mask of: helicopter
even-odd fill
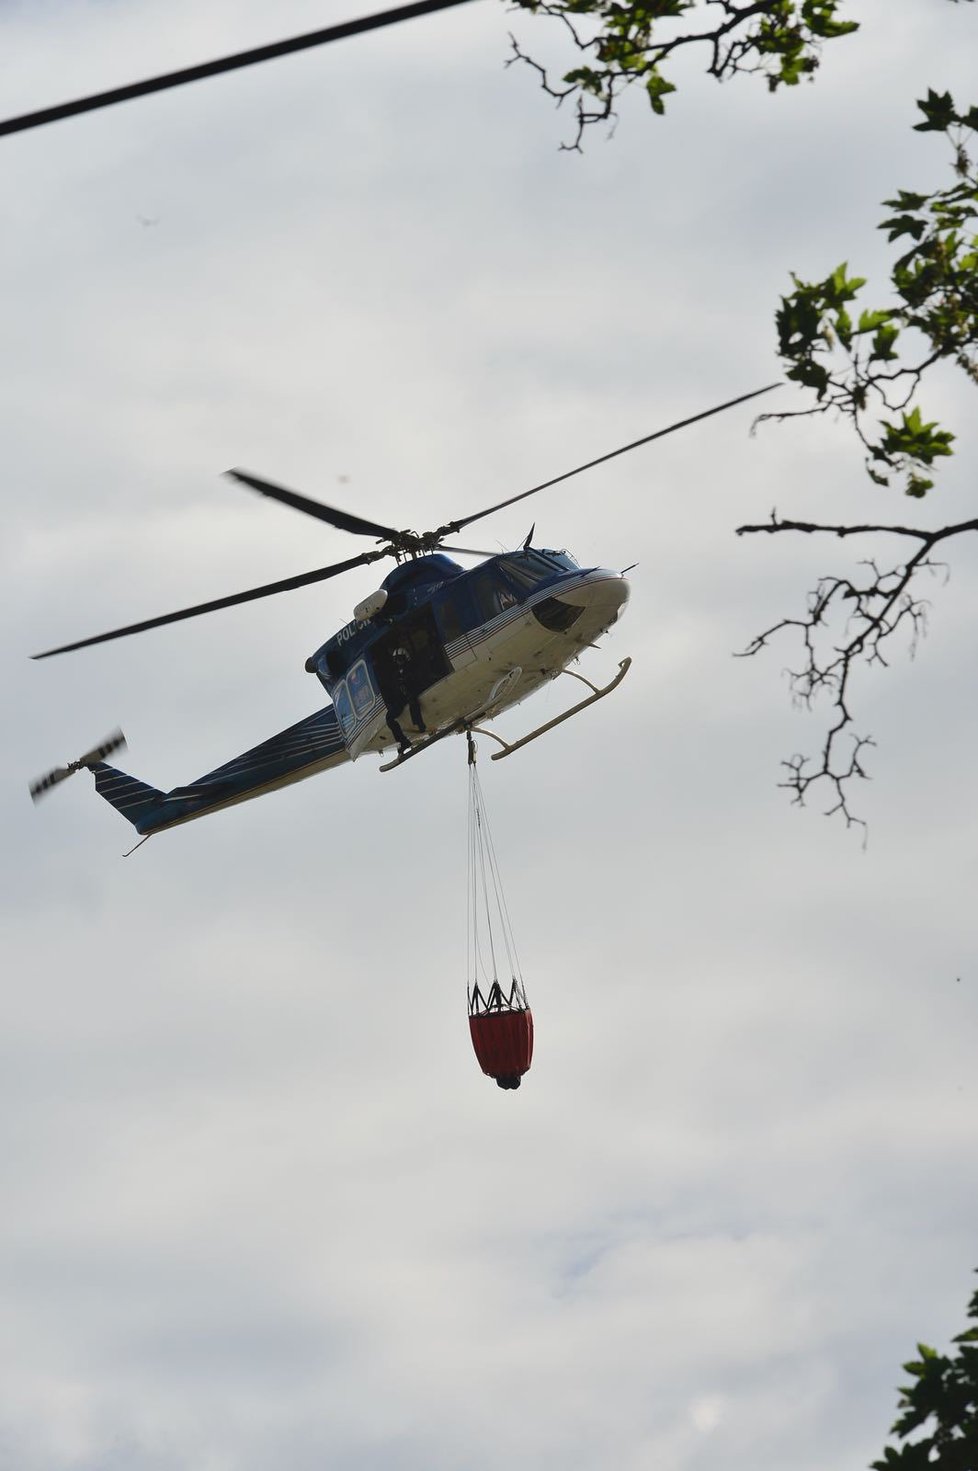
[[[352,619],[305,659],[305,669],[317,678],[330,698],[330,704],[188,785],[164,792],[109,765],[105,758],[126,745],[121,730],[81,757],[30,784],[34,801],[79,769],[91,770],[97,791],[132,824],[142,839],[370,754],[396,753],[379,767],[384,772],[395,769],[449,735],[478,731],[500,744],[492,760],[505,758],[614,691],[626,675],[632,661],[623,658],[613,679],[600,687],[569,667],[619,620],[630,596],[626,572],[577,563],[567,552],[533,546],[534,527],[518,549],[495,554],[446,545],[446,540],[473,523],[615,457],[769,391],[770,384],[675,423],[543,483],[426,533],[397,529],[323,503],[238,468],[226,473],[238,484],[350,534],[374,539],[375,547],[345,561],[45,650],[32,658],[44,659],[329,579],[379,560],[393,558],[396,564],[377,589],[355,605]],[[483,725],[563,674],[581,681],[591,693],[556,717],[511,744]],[[451,553],[483,558],[475,568],[464,569]]]

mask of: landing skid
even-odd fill
[[[627,657],[619,662],[619,672],[605,687],[598,687],[584,676],[574,671],[566,670],[561,672],[580,681],[592,691],[591,695],[515,742],[509,743],[492,731],[473,723],[480,718],[479,714],[459,720],[412,746],[392,760],[380,765],[380,771],[385,772],[396,768],[452,733],[472,732],[487,736],[497,742],[503,749],[492,754],[491,760],[497,761],[515,752],[611,693],[620,685],[631,665],[631,658]]]
[[[393,770],[448,736],[461,732],[468,727],[465,721],[457,721],[421,741],[412,743],[408,749],[400,752],[394,759],[382,764],[378,769],[382,772]]]
[[[542,725],[515,742],[508,743],[492,731],[475,725],[471,726],[471,731],[487,736],[499,743],[503,749],[492,754],[491,761],[497,761],[515,752],[611,693],[617,688],[629,670],[632,661],[629,656],[620,661],[618,674],[605,687],[598,687],[584,676],[574,671],[566,670],[561,672],[584,683],[593,693],[560,715]]]

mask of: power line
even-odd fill
[[[69,117],[110,106],[118,103],[273,59],[462,4],[469,0],[415,0],[413,3],[228,56],[107,91],[12,118],[0,122],[0,135],[21,132]]]

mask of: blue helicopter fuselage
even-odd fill
[[[417,741],[502,712],[557,676],[616,622],[628,599],[628,585],[622,573],[600,568],[582,568],[565,552],[526,548],[494,556],[468,571],[443,553],[431,553],[400,563],[384,580],[381,591],[365,601],[371,615],[349,622],[307,659],[305,668],[319,678],[333,703],[186,786],[164,793],[103,762],[91,764],[98,791],[144,835],[151,834],[303,779],[366,753],[410,747]]]
[[[403,732],[413,738],[491,707],[495,713],[521,701],[543,682],[553,678],[616,620],[629,594],[622,574],[598,568],[583,569],[565,552],[526,548],[494,556],[467,572],[443,552],[422,556],[397,566],[382,582],[383,604],[373,616],[349,623],[306,660],[307,671],[315,673],[331,696],[350,756],[387,749]],[[504,676],[509,676],[506,688],[493,695]]]

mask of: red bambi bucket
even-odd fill
[[[479,1012],[469,1016],[470,1031],[474,1049],[482,1071],[494,1079],[501,1088],[518,1088],[523,1075],[529,1070],[532,1061],[534,1033],[532,1011],[526,1007]]]

